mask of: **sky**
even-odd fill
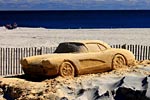
[[[0,0],[0,10],[150,10],[150,0]]]

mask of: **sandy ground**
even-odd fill
[[[78,77],[72,78],[65,78],[59,77],[37,81],[29,80],[25,78],[21,77],[13,77],[1,78],[0,81],[0,99],[3,100],[150,100],[150,76],[149,78],[150,72],[150,65],[136,65],[138,66],[131,67],[127,69],[114,70],[109,72],[94,74],[83,75]]]
[[[89,40],[87,39],[94,40],[92,39],[102,40],[110,44],[135,44],[150,45],[150,28],[140,29],[53,29],[35,28],[19,28],[12,30],[8,30],[3,27],[1,27],[0,30],[0,47],[29,47],[50,46],[57,46],[59,42],[74,40]]]
[[[14,77],[0,78],[0,100],[150,100],[150,65],[144,62],[140,65],[134,66],[128,69],[115,70],[110,72],[100,73],[96,74],[84,75],[78,77],[72,78],[65,78],[59,77],[37,81],[29,80],[23,77]],[[83,40],[87,39],[94,40],[92,39],[102,40],[110,44],[133,44],[150,45],[150,35],[149,37],[150,32],[150,28],[148,29],[55,29],[33,28],[19,28],[12,30],[8,30],[1,26],[0,31],[0,47],[24,47],[53,46],[57,46],[59,42],[74,40]]]

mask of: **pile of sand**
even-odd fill
[[[150,76],[149,78],[150,72],[150,66],[148,65],[136,65],[138,66],[131,67],[127,69],[114,70],[109,72],[94,74],[82,75],[78,77],[72,78],[66,78],[58,77],[54,78],[35,81],[28,80],[23,77],[13,77],[1,78],[0,81],[0,95],[1,99],[12,100],[16,99],[17,100],[149,100],[150,98]]]

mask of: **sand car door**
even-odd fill
[[[80,61],[82,72],[81,70],[82,74],[91,73],[103,72],[105,69],[106,68],[102,66],[105,66],[105,61],[102,61],[104,60],[100,58],[102,57],[100,57],[103,52],[101,51],[99,45],[94,43],[91,43],[86,45],[88,49],[89,53],[88,52],[87,56],[82,59],[80,59]]]

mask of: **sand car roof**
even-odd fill
[[[78,43],[85,44],[92,43],[96,43],[104,45],[108,47],[110,47],[108,44],[102,41],[98,40],[76,40],[78,41],[74,41],[62,42],[65,43]]]
[[[97,40],[77,40],[75,41],[66,41],[68,42],[81,43],[85,44],[90,43],[105,43],[103,41]],[[66,43],[65,41],[64,43]]]

